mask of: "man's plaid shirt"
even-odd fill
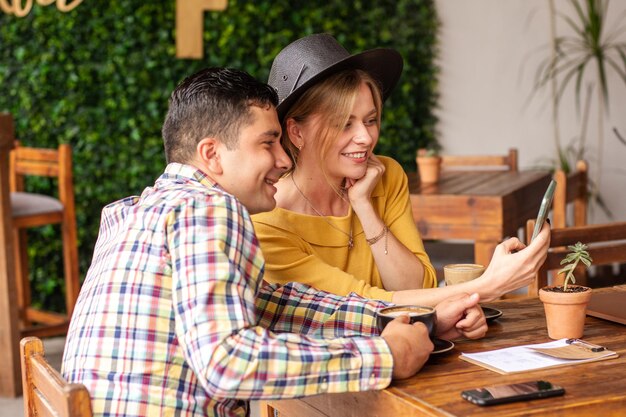
[[[376,335],[374,311],[383,304],[356,296],[340,297],[320,292],[301,284],[290,284],[282,287],[262,285],[264,262],[247,210],[231,195],[225,192],[200,171],[188,165],[170,164],[163,175],[139,197],[130,197],[104,207],[95,253],[71,321],[63,359],[63,374],[68,380],[85,384],[91,395],[95,415],[120,416],[245,416],[248,412],[248,400],[291,398],[312,394],[380,389],[390,384],[393,358],[385,341]]]

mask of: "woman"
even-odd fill
[[[397,84],[402,68],[402,57],[391,49],[377,49],[351,55],[328,34],[306,36],[284,48],[274,60],[268,83],[278,90],[280,103],[277,109],[283,130],[283,143],[293,159],[293,169],[277,183],[277,208],[271,212],[254,215],[253,219],[267,263],[265,279],[271,282],[299,281],[326,291],[342,295],[355,292],[365,297],[405,304],[433,305],[454,294],[478,292],[483,300],[489,300],[530,283],[547,250],[547,230],[526,251],[518,239],[509,239],[496,249],[494,260],[481,277],[471,282],[444,288],[436,288],[435,272],[425,252],[412,216],[406,176],[399,164],[389,158],[374,155],[373,150],[378,140],[383,101]]]

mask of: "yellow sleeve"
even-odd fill
[[[377,209],[382,219],[396,238],[418,257],[424,268],[423,288],[433,288],[437,286],[436,272],[425,251],[421,237],[414,221],[408,187],[408,179],[402,167],[393,159],[382,156],[378,156],[385,166],[386,170],[381,184],[384,188],[384,198],[378,205]]]
[[[258,221],[259,216],[255,215],[255,228],[266,263],[264,279],[269,282],[283,284],[290,282],[300,282],[321,290],[340,295],[346,295],[353,292],[367,298],[385,301],[391,301],[393,292],[369,285],[356,277],[328,264],[315,255],[309,244],[297,235],[284,229],[270,225],[265,222]],[[271,215],[269,212],[263,215]]]

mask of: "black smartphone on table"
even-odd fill
[[[485,406],[520,401],[564,395],[565,391],[563,387],[541,380],[528,382],[490,386],[462,391],[461,396],[468,401],[481,406]]]
[[[549,211],[551,207],[554,196],[555,189],[557,184],[555,180],[551,180],[551,181],[543,197],[535,224],[532,236],[530,240],[531,242],[538,235],[541,230],[546,219]]]

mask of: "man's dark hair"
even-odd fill
[[[253,105],[261,107],[276,106],[278,102],[277,93],[273,88],[242,71],[224,68],[206,68],[184,79],[176,88],[170,97],[169,108],[162,130],[167,162],[187,163],[192,159],[198,142],[207,137],[215,137],[224,143],[228,149],[235,149],[238,145],[237,141],[241,128],[253,122],[249,107]]]

